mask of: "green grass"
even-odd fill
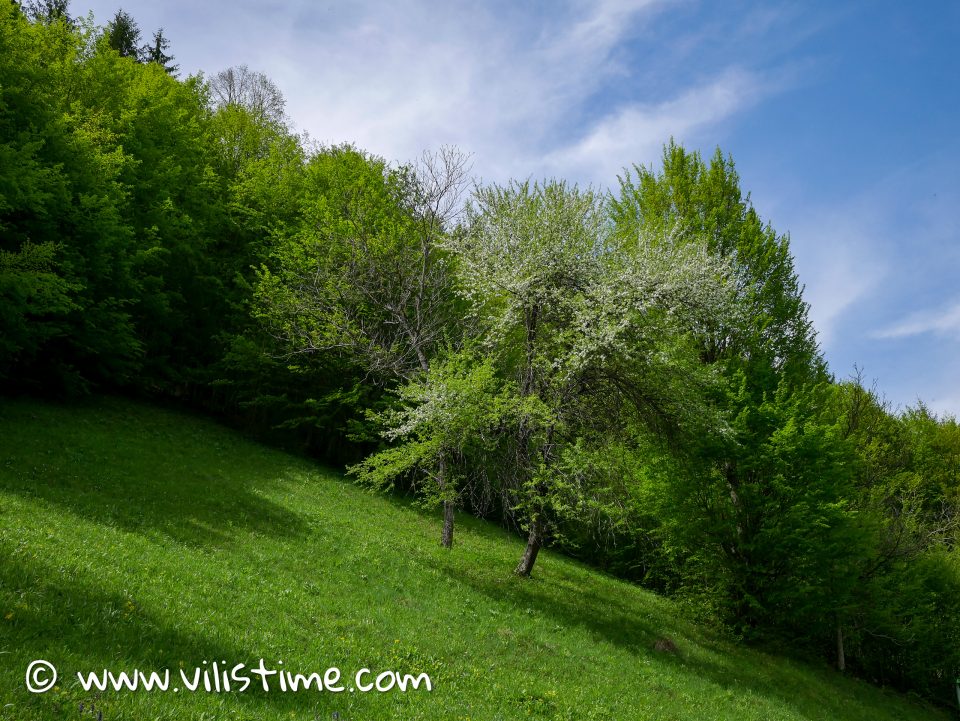
[[[935,711],[837,673],[741,648],[686,620],[672,602],[548,552],[542,555],[532,581],[511,577],[522,542],[494,526],[460,516],[453,552],[438,547],[438,519],[402,502],[365,492],[315,464],[250,442],[208,420],[109,398],[72,408],[24,401],[0,401],[0,719],[92,719],[91,702],[106,719],[331,719],[353,720],[390,719],[737,719],[818,719],[861,720],[947,718]],[[85,692],[75,679],[78,671],[174,670],[216,661],[252,665],[264,657],[268,666],[303,672],[340,667],[348,686],[359,667],[430,674],[434,690],[386,693],[256,692],[233,693]],[[47,659],[61,671],[57,688],[43,695],[26,692],[24,670],[33,659]],[[674,640],[676,654],[653,649],[661,636]]]

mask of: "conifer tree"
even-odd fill
[[[141,50],[141,56],[143,61],[147,63],[158,63],[168,74],[175,75],[179,70],[179,66],[173,63],[174,56],[166,54],[170,47],[169,41],[164,35],[162,27],[154,33],[152,42],[145,45]]]
[[[115,50],[123,57],[129,57],[138,61],[142,58],[140,44],[141,32],[134,18],[124,10],[119,9],[107,29],[107,40],[110,47]]]

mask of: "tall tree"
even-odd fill
[[[4,251],[0,292],[9,303],[3,312],[13,329],[0,360],[0,375],[11,377],[22,387],[36,381],[48,390],[80,390],[91,380],[122,382],[137,367],[142,350],[128,311],[138,289],[130,271],[131,234],[122,217],[127,195],[122,176],[129,159],[117,148],[117,137],[104,126],[109,124],[109,115],[78,96],[94,61],[86,57],[84,41],[67,22],[32,23],[11,5],[0,10],[0,105],[15,111],[0,113],[0,249]]]
[[[708,163],[696,152],[690,152],[672,141],[664,148],[661,170],[636,165],[621,176],[619,193],[611,197],[611,214],[619,235],[625,238],[678,225],[697,237],[705,238],[711,253],[729,260],[733,268],[738,300],[750,322],[733,327],[721,324],[704,332],[702,339],[704,361],[735,360],[738,366],[746,364],[750,375],[768,391],[776,387],[781,376],[825,379],[824,366],[789,248],[789,236],[777,234],[770,224],[763,221],[743,192],[733,160],[717,150]]]
[[[213,111],[213,122],[216,148],[220,161],[220,172],[235,178],[249,164],[266,158],[271,152],[271,146],[278,141],[282,143],[290,133],[284,113],[285,101],[280,90],[271,80],[261,73],[251,71],[244,65],[237,68],[230,68],[219,73],[207,82],[208,101]]]
[[[108,24],[106,36],[108,45],[123,57],[128,57],[139,61],[141,57],[141,31],[134,17],[120,8],[116,13],[112,21]]]
[[[683,582],[715,596],[710,602],[743,631],[763,633],[775,624],[812,630],[810,609],[829,608],[836,612],[847,602],[853,571],[843,543],[852,554],[864,538],[855,533],[851,501],[850,452],[828,410],[827,375],[789,249],[789,239],[764,223],[741,190],[733,161],[717,151],[709,163],[672,142],[665,147],[661,171],[639,167],[624,173],[619,194],[610,200],[618,234],[629,239],[642,231],[678,224],[706,237],[711,254],[730,260],[742,320],[700,328],[699,335],[702,362],[716,366],[726,379],[727,390],[717,401],[733,421],[732,432],[698,448],[703,464],[685,480],[677,475],[672,491],[659,494],[673,500],[663,514],[675,517],[660,529],[670,554],[690,571]],[[821,544],[805,533],[806,523],[819,527]],[[774,612],[789,595],[793,615]],[[797,582],[802,565],[818,581]],[[829,624],[816,629],[824,638],[834,631]],[[834,575],[836,568],[845,568],[845,575]]]
[[[855,446],[857,457],[852,469],[857,487],[854,499],[860,524],[868,535],[869,547],[852,558],[856,588],[838,617],[838,668],[848,661],[853,669],[889,684],[923,690],[925,694],[947,700],[952,690],[949,683],[960,669],[960,620],[960,481],[960,428],[953,418],[938,419],[921,405],[894,416],[873,390],[864,387],[859,370],[852,379],[835,385],[833,390],[844,437]]]

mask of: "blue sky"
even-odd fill
[[[243,63],[270,76],[284,92],[291,122],[318,142],[350,142],[392,160],[412,160],[424,149],[451,143],[473,154],[475,174],[485,180],[553,176],[609,187],[625,165],[657,163],[662,144],[672,136],[688,148],[730,153],[759,213],[780,232],[788,234],[823,350],[835,375],[848,376],[856,363],[896,408],[924,401],[936,412],[960,415],[960,85],[960,3],[955,0],[795,2],[609,0],[601,2],[202,2],[129,0],[121,6],[137,19],[146,36],[162,25],[183,73],[212,72]],[[74,15],[92,10],[98,24],[107,22],[119,6],[116,2],[73,0]]]

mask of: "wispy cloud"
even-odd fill
[[[602,57],[632,29],[639,13],[647,12],[665,4],[662,0],[602,0],[598,2],[586,2],[582,0],[574,7],[574,11],[579,17],[572,24],[569,30],[562,33],[553,45],[554,56],[559,58],[564,52],[572,52],[579,56],[585,54],[595,54]]]
[[[873,337],[881,339],[896,339],[928,334],[960,340],[960,301],[938,309],[921,311],[909,315],[905,318],[890,326],[873,333]]]
[[[530,172],[524,163],[538,163],[568,119],[617,71],[614,49],[657,10],[659,3],[645,0],[551,6],[550,14],[481,4],[404,3],[402,7],[380,3],[363,5],[351,22],[333,32],[318,27],[312,36],[311,62],[279,66],[275,57],[266,72],[275,76],[291,97],[290,115],[322,143],[350,141],[392,159],[414,158],[423,148],[453,143],[475,154],[479,173],[499,179]],[[303,45],[302,31],[294,30],[293,43]]]
[[[547,166],[557,171],[592,180],[603,179],[614,180],[617,174],[634,162],[646,164],[658,159],[662,145],[670,137],[688,141],[699,130],[714,126],[736,113],[751,108],[769,89],[757,74],[732,67],[710,82],[686,90],[677,96],[659,103],[632,103],[602,119],[583,137],[572,144],[547,155]]]
[[[791,214],[785,206],[777,220],[791,229],[791,245],[798,274],[804,284],[804,298],[810,305],[810,314],[822,348],[829,352],[838,340],[849,341],[849,337],[839,338],[841,329],[860,304],[864,303],[881,288],[891,269],[882,228],[883,215],[879,200],[871,196],[845,201],[828,208],[794,207]]]
[[[854,244],[849,247],[835,247],[832,253],[821,252],[816,254],[817,271],[799,274],[805,282],[804,297],[810,305],[810,316],[817,331],[818,339],[822,348],[828,349],[833,345],[842,326],[859,303],[869,298],[880,286],[888,271],[887,263],[878,257],[867,261]],[[846,236],[843,241],[850,242],[854,236]]]
[[[902,338],[926,332],[939,337],[960,337],[960,331],[949,324],[959,322],[960,300],[952,302],[952,279],[960,261],[957,241],[959,227],[954,214],[944,211],[960,200],[959,190],[949,165],[939,158],[925,155],[906,165],[891,168],[854,194],[828,203],[809,203],[797,188],[784,197],[768,196],[761,209],[775,208],[776,226],[791,229],[791,247],[822,347],[827,351],[856,346],[857,341]],[[936,296],[936,288],[951,287],[951,292]],[[866,358],[862,354],[851,360],[862,363]],[[926,306],[940,310],[919,310]],[[769,177],[776,180],[778,169]]]

